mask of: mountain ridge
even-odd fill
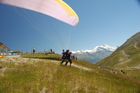
[[[115,51],[116,47],[113,47],[106,44],[98,46],[97,46],[94,48],[90,50],[84,50],[73,52],[74,56],[75,56],[80,60],[88,61],[94,63],[95,63],[103,59],[111,54],[112,54],[113,51]]]

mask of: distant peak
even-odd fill
[[[104,48],[111,48],[113,47],[106,44],[102,44],[104,45],[97,46],[94,48],[101,48],[99,47]]]
[[[98,51],[102,49],[105,49],[111,51],[115,51],[117,47],[113,47],[109,45],[105,44],[102,45],[98,46],[97,46],[93,49],[97,51]]]
[[[109,45],[105,44],[98,46],[95,47],[95,48],[87,50],[83,50],[73,51],[73,53],[84,53],[89,52],[87,53],[92,53],[105,50],[111,51],[115,51],[117,47],[113,47]]]

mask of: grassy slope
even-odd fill
[[[97,64],[103,67],[107,67],[119,70],[119,71],[122,70],[128,75],[126,76],[128,76],[139,81],[140,81],[140,43],[137,42],[137,49],[135,46],[136,41],[135,39],[132,43],[132,40],[130,44],[130,39],[129,41],[128,39],[129,43],[128,42],[125,44],[120,48],[116,51],[110,56],[106,58]],[[121,52],[124,51],[127,56],[126,56]]]
[[[30,62],[22,64],[10,63],[0,63],[1,67],[5,67],[9,68],[5,71],[4,76],[0,76],[0,93],[38,93],[44,88],[47,92],[48,93],[139,93],[140,91],[140,84],[135,83],[120,76],[115,76],[115,75],[98,68],[98,67],[89,63],[81,62],[74,62],[77,64],[85,66],[93,69],[92,73],[87,71],[81,70],[73,67],[69,67],[61,66],[50,62],[45,61],[47,62],[35,62],[37,63]]]
[[[134,46],[130,45],[128,46],[124,49],[122,50],[126,52],[125,53],[129,56],[128,57],[127,59],[122,53],[122,51],[117,51],[107,58],[103,60],[99,63],[97,64],[104,66],[114,67],[118,67],[123,68],[128,66],[129,67],[134,67],[140,64],[139,59],[140,61],[140,49],[136,49]],[[118,66],[119,63],[122,63],[123,61],[124,63]]]
[[[136,34],[129,39],[120,47],[110,56],[106,58],[100,62],[99,61],[98,65],[111,67],[119,68],[123,69],[121,68],[131,67],[135,67],[139,65],[140,65],[140,61],[139,63],[140,59],[140,32]]]

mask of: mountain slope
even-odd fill
[[[114,52],[116,48],[114,47],[112,47],[108,45],[103,45],[99,46],[97,46],[93,49],[91,50],[85,50],[74,52],[74,55],[80,60],[86,61],[90,62],[95,63],[103,59],[111,54],[112,54],[113,50]]]
[[[102,62],[97,63],[98,65],[103,66],[111,67],[116,68],[124,68],[122,69],[127,68],[135,68],[140,69],[140,32],[137,33],[129,39],[120,47],[110,56],[101,61]]]

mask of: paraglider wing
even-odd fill
[[[22,8],[27,9],[38,12],[43,14],[48,15],[59,20],[69,24],[73,26],[76,26],[78,23],[79,22],[79,18],[75,12],[74,12],[72,8],[67,5],[63,0],[0,0],[0,4],[1,3],[13,6]]]

